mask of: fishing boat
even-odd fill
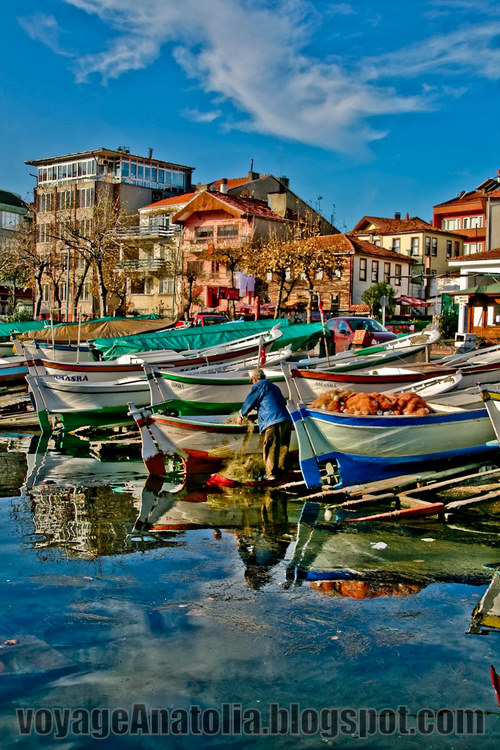
[[[268,331],[235,340],[229,343],[201,349],[177,352],[170,350],[156,351],[152,353],[150,358],[163,367],[186,370],[194,369],[208,365],[215,365],[222,368],[227,366],[246,365],[250,360],[253,364],[266,356],[270,349],[282,334],[277,326]],[[21,344],[26,360],[34,370],[33,374],[50,375],[65,382],[81,383],[113,381],[126,377],[144,378],[143,363],[148,357],[146,352],[133,357],[127,357],[122,361],[93,361],[85,362],[58,360],[45,356],[44,349],[37,344],[33,346]]]
[[[498,454],[498,442],[486,410],[479,397],[467,390],[444,395],[426,403],[433,411],[425,416],[399,415],[353,415],[313,408],[305,404],[295,386],[295,381],[288,366],[284,364],[283,369],[288,382],[290,395],[289,408],[297,435],[301,471],[308,488],[321,487],[323,483],[322,470],[326,472],[328,481],[333,482],[339,487],[397,476],[424,464],[429,468],[441,461],[459,460],[463,457],[490,452]]]
[[[153,474],[161,474],[165,472],[165,460],[176,454],[184,459],[188,473],[203,472],[212,472],[224,462],[237,456],[262,455],[262,436],[255,425],[238,425],[233,417],[225,415],[204,415],[193,418],[178,418],[154,413],[149,409],[137,408],[137,404],[129,403],[130,413],[139,427],[143,446],[143,460],[149,472]],[[296,453],[298,448],[296,437],[293,431],[290,446],[290,453]]]
[[[85,362],[95,360],[90,341],[96,337],[111,338],[126,336],[135,333],[143,332],[162,331],[172,325],[172,321],[167,319],[135,318],[106,318],[83,322],[81,321],[50,326],[38,331],[28,331],[20,336],[21,341],[37,343],[44,357],[54,359],[71,362],[80,361]]]
[[[173,416],[192,416],[206,414],[228,414],[239,409],[247,395],[251,383],[249,373],[213,375],[198,370],[192,373],[176,372],[145,363],[144,367],[151,389],[151,404],[154,410]],[[370,347],[357,352],[344,352],[332,357],[302,359],[296,366],[307,384],[307,397],[313,398],[333,386],[329,379],[336,377],[335,373],[341,372],[347,379],[352,370],[357,370],[361,363],[379,364],[396,359],[405,361],[421,354],[428,345],[438,339],[439,333],[434,329],[430,329],[428,333],[412,335],[380,346]],[[275,370],[266,372],[267,377],[280,388],[283,395],[287,395],[288,389],[283,373]],[[449,381],[449,387],[456,386],[459,379]],[[321,366],[329,369],[320,371]]]
[[[25,376],[28,371],[24,356],[15,355],[17,356],[1,358],[0,361],[0,386],[24,382]]]
[[[455,387],[466,388],[482,383],[493,383],[500,380],[500,349],[496,346],[483,351],[470,352],[467,356],[455,355],[427,363],[416,363],[412,365],[386,364],[382,363],[362,369],[342,369],[338,368],[322,369],[303,368],[298,362],[293,374],[298,389],[302,395],[303,400],[313,398],[323,392],[335,388],[353,389],[358,392],[378,392],[389,391],[400,392],[404,388],[411,387],[430,378],[453,377],[458,371],[462,376],[455,382]]]
[[[51,430],[54,422],[60,422],[64,430],[73,430],[83,426],[108,426],[126,424],[131,421],[128,415],[127,403],[133,398],[139,406],[149,404],[149,390],[147,382],[144,378],[125,378],[114,381],[98,382],[70,382],[56,379],[51,376],[28,374],[25,378],[37,412],[37,416],[42,432]]]
[[[500,442],[500,385],[497,384],[496,386],[490,385],[486,387],[479,386],[480,393],[498,441]]]

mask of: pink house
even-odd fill
[[[242,309],[245,305],[252,305],[254,297],[253,279],[238,273],[234,288],[232,287],[230,270],[225,263],[207,260],[207,255],[216,248],[238,248],[249,243],[252,239],[265,238],[282,233],[290,222],[269,208],[266,202],[248,197],[243,197],[228,195],[225,191],[225,186],[221,185],[223,191],[204,191],[197,194],[172,217],[172,221],[183,225],[182,245],[184,256],[184,266],[186,274],[195,277],[195,293],[199,299],[198,308],[227,309],[229,298],[238,300]]]

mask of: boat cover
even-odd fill
[[[45,325],[44,321],[33,321],[13,322],[4,322],[0,323],[0,341],[9,341],[12,332],[23,332],[39,330],[43,329]]]
[[[211,326],[173,329],[161,333],[122,337],[114,340],[96,338],[93,342],[94,347],[102,353],[103,358],[107,360],[117,358],[122,355],[142,351],[150,351],[168,349],[175,351],[194,350],[226,343],[258,333],[268,331],[277,323],[276,319],[244,322],[238,321]],[[289,324],[288,318],[279,322],[282,329]]]
[[[108,340],[97,339],[92,343],[102,354],[104,359],[115,359],[122,355],[142,351],[151,351],[165,349],[176,351],[192,350],[222,344],[269,330],[279,322],[282,336],[273,343],[272,350],[277,350],[289,345],[295,351],[306,346],[313,346],[322,334],[322,328],[321,323],[304,324],[290,324],[288,317],[277,320],[273,319],[243,322],[239,321],[206,327],[196,327],[184,329],[173,329],[161,333],[124,337],[112,341]]]
[[[101,338],[108,341],[118,337],[154,331],[165,328],[172,324],[172,320],[167,318],[159,319],[143,319],[129,318],[125,319],[109,318],[104,320],[87,321],[81,324],[80,340],[85,341],[96,338]],[[59,343],[76,343],[78,339],[78,323],[71,323],[54,326],[54,342]],[[23,340],[35,339],[39,341],[51,342],[52,338],[51,326],[49,326],[35,333],[29,332],[22,334],[19,338]]]

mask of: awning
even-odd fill
[[[499,282],[488,285],[478,285],[466,288],[467,289],[448,292],[449,296],[457,296],[455,295],[464,296],[491,295],[500,296],[500,283]]]
[[[426,307],[430,306],[433,302],[426,301],[421,299],[403,295],[404,296],[397,297],[395,300],[397,304],[417,307]]]

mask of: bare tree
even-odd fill
[[[82,270],[79,274],[79,280],[77,288],[78,297],[74,303],[75,310],[88,272],[92,271],[97,289],[101,316],[106,316],[109,293],[119,290],[118,297],[122,296],[126,275],[119,269],[124,257],[138,252],[137,237],[128,231],[135,218],[124,211],[118,200],[105,196],[97,197],[96,204],[87,218],[77,219],[71,210],[59,213],[60,220],[54,229],[51,236],[58,241],[59,248],[68,250],[73,256],[74,261],[81,259]]]
[[[40,313],[43,295],[43,278],[50,264],[50,254],[39,254],[36,247],[35,228],[30,220],[26,220],[19,225],[14,235],[0,246],[0,277],[6,283],[12,286],[13,292],[13,305],[15,309],[17,289],[31,287],[35,293],[34,318],[38,317]]]

